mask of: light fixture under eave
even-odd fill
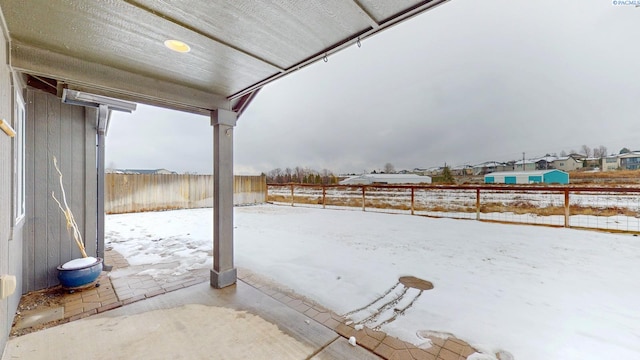
[[[63,90],[62,103],[99,108],[100,105],[106,105],[111,110],[126,112],[130,113],[137,109],[137,104],[132,102],[95,94],[77,91],[68,89]]]
[[[182,53],[186,53],[190,51],[191,49],[189,45],[183,42],[178,40],[171,39],[169,40],[164,41],[164,45],[171,50]]]

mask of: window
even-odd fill
[[[14,212],[15,224],[18,224],[24,217],[26,212],[25,203],[25,118],[25,111],[24,102],[19,92],[16,92],[15,105],[15,124],[16,135],[14,139]]]

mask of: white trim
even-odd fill
[[[17,226],[25,217],[26,213],[26,194],[25,171],[26,152],[25,143],[26,138],[25,129],[26,113],[24,100],[19,91],[15,91],[14,106],[14,125],[16,132],[13,144],[13,202],[13,227]]]

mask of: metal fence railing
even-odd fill
[[[300,184],[267,184],[267,201],[280,204],[329,208],[348,208],[371,211],[463,219],[581,228],[592,228],[630,232],[640,232],[640,187],[530,186],[506,185],[477,186],[429,185],[322,185]]]

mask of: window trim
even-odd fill
[[[14,221],[13,226],[16,227],[26,216],[26,181],[25,176],[26,154],[26,137],[25,130],[26,114],[25,103],[23,98],[19,91],[15,91],[14,108],[14,127],[16,131],[16,136],[14,137],[13,152],[13,198],[12,215]]]

